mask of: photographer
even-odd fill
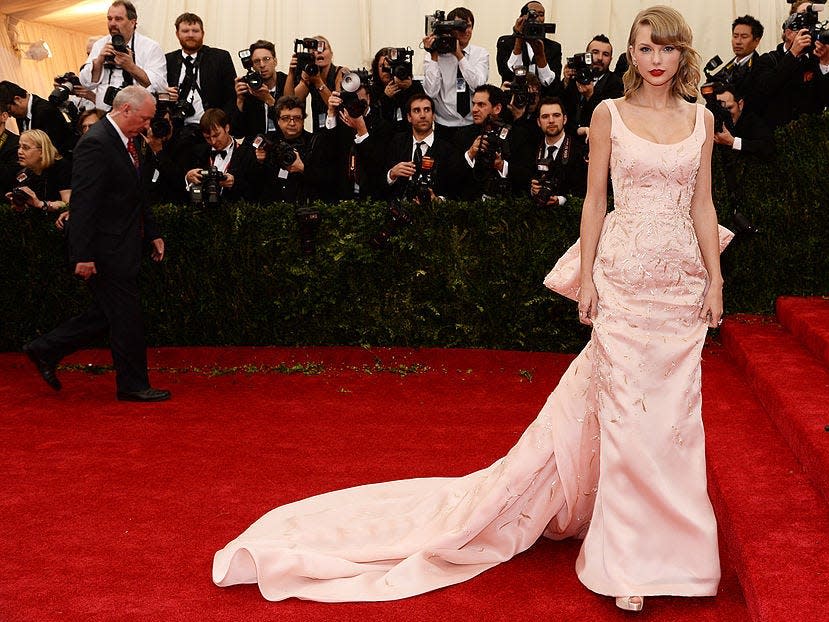
[[[474,27],[474,17],[471,11],[459,6],[448,13],[447,20],[467,23],[465,29],[452,30],[451,37],[455,39],[455,46],[451,52],[439,53],[435,49],[436,35],[430,34],[423,38],[423,48],[427,51],[424,61],[424,92],[434,100],[435,131],[441,138],[452,140],[454,133],[461,127],[468,126],[472,123],[471,110],[471,98],[473,90],[487,81],[489,70],[489,55],[488,50],[470,43]]]
[[[211,108],[221,108],[229,113],[235,101],[235,71],[230,54],[225,50],[203,45],[204,31],[201,17],[192,13],[183,13],[175,20],[176,36],[180,44],[180,49],[165,54],[167,75],[168,91],[179,104],[185,114],[183,120],[185,125],[197,125],[205,110]]]
[[[79,76],[82,85],[96,93],[96,107],[101,110],[109,110],[114,97],[121,88],[134,84],[145,87],[151,92],[163,92],[167,89],[165,57],[158,43],[136,32],[137,20],[137,11],[132,3],[124,0],[115,0],[109,8],[107,14],[107,23],[109,35],[100,39],[94,44],[87,60],[81,69]]]
[[[386,192],[386,186],[383,182],[383,167],[385,163],[385,149],[392,134],[392,124],[382,117],[372,102],[367,75],[360,77],[358,73],[347,74],[343,82],[344,93],[333,92],[328,101],[328,112],[325,130],[318,133],[320,147],[333,155],[334,161],[327,166],[333,174],[333,182],[320,189],[320,199],[327,200],[366,198],[379,198]],[[355,87],[351,85],[358,80]]]
[[[258,40],[249,46],[251,73],[235,79],[236,102],[232,109],[231,124],[234,136],[251,138],[257,135],[276,131],[277,127],[275,105],[277,100],[285,94],[287,75],[283,72],[276,70],[277,62],[274,44],[265,40]],[[261,81],[259,88],[252,88],[248,80],[251,75]]]
[[[537,168],[530,185],[530,193],[539,205],[563,206],[566,202],[566,195],[584,196],[586,190],[587,172],[587,149],[583,141],[567,134],[565,130],[567,119],[561,99],[553,97],[542,99],[539,108],[538,124],[544,136],[537,153]]]
[[[724,125],[721,132],[714,133],[714,142],[721,147],[716,150],[722,154],[726,147],[729,152],[737,156],[752,156],[765,161],[771,160],[774,156],[774,135],[772,131],[759,116],[744,108],[745,102],[743,97],[735,86],[728,84],[723,84],[718,88],[717,99],[721,106],[731,115],[733,131]]]
[[[276,102],[275,109],[277,121],[277,131],[256,140],[255,156],[259,164],[256,183],[260,189],[260,201],[264,203],[281,201],[299,203],[317,198],[322,187],[331,180],[324,178],[332,158],[330,153],[324,153],[316,146],[320,138],[303,129],[306,114],[303,101],[297,97],[283,96]]]
[[[15,210],[21,212],[27,209],[41,210],[45,212],[57,212],[65,209],[71,197],[71,163],[60,156],[45,132],[41,130],[27,130],[20,135],[18,149],[18,164],[24,168],[17,175],[15,188],[6,195]]]
[[[519,84],[520,78],[514,78],[511,83],[504,82],[501,87],[505,94],[506,108],[503,115],[505,119],[515,126],[521,127],[528,134],[530,143],[534,144],[541,139],[541,132],[537,123],[539,109],[541,85],[537,77],[533,74],[527,74],[523,86]],[[515,68],[520,74],[522,68]]]
[[[526,68],[529,74],[536,76],[541,84],[540,90],[541,96],[558,95],[561,89],[562,51],[560,43],[547,38],[525,38],[523,34],[528,21],[544,24],[545,8],[540,2],[528,2],[521,8],[519,16],[514,25],[512,34],[502,36],[498,39],[496,47],[496,59],[499,74],[503,82],[511,82],[514,77],[514,69],[519,66]]]
[[[775,50],[760,56],[755,68],[744,83],[746,89],[751,95],[751,106],[754,112],[758,113],[772,129],[787,123],[803,114],[820,113],[829,103],[829,47],[818,41],[813,41],[808,28],[801,28],[805,14],[811,7],[810,3],[798,6],[783,24],[783,41]]]
[[[412,73],[411,57],[412,51],[408,50],[409,56],[405,60],[398,58],[392,59],[391,56],[399,53],[401,48],[383,47],[375,55],[371,65],[371,99],[376,105],[381,116],[393,125],[395,131],[401,131],[410,132],[411,128],[407,121],[406,104],[412,95],[424,92],[421,80],[413,80]]]
[[[20,134],[29,129],[37,129],[42,130],[48,134],[52,143],[63,156],[70,157],[76,138],[71,127],[57,107],[50,102],[30,93],[15,83],[3,80],[0,84],[0,110],[5,111],[16,119]]]
[[[519,193],[526,190],[532,169],[532,145],[526,132],[520,128],[502,122],[501,118],[505,97],[501,89],[489,84],[484,84],[475,89],[472,100],[473,125],[458,132],[456,144],[459,149],[463,149],[466,168],[464,198],[473,199],[510,192]]]
[[[407,103],[407,119],[413,130],[409,133],[398,133],[392,138],[387,153],[386,168],[387,197],[393,199],[411,199],[421,203],[439,198],[459,198],[460,156],[452,143],[437,136],[434,132],[434,102],[427,94],[414,94]]]
[[[188,199],[186,190],[181,183],[191,159],[195,146],[191,140],[183,141],[179,139],[181,128],[173,119],[171,115],[172,103],[156,95],[156,112],[149,125],[147,132],[141,135],[144,139],[142,148],[145,170],[144,180],[146,192],[151,204],[166,203],[186,204]],[[200,132],[198,141],[202,141]]]
[[[622,97],[624,90],[623,82],[610,68],[613,56],[613,48],[608,38],[603,34],[598,34],[587,44],[586,51],[591,56],[590,65],[577,67],[569,59],[564,71],[564,97],[565,107],[568,112],[568,131],[576,134],[587,141],[589,137],[589,127],[593,112],[602,100]]]
[[[3,195],[10,191],[15,184],[15,180],[19,169],[18,162],[18,149],[19,139],[18,135],[5,128],[9,115],[7,110],[0,108],[0,139],[0,194]]]
[[[218,191],[222,202],[230,202],[238,200],[255,200],[253,182],[258,165],[252,149],[247,145],[237,145],[230,131],[230,121],[226,111],[216,108],[205,110],[199,125],[204,142],[195,149],[185,176],[188,191],[192,190],[193,186],[199,186],[203,189],[205,171],[213,171],[213,175],[217,177]]]
[[[756,49],[760,43],[764,32],[764,27],[759,21],[750,15],[745,15],[735,19],[732,25],[732,34],[731,43],[734,56],[717,74],[716,80],[733,85],[738,89],[742,90],[743,84],[751,71],[755,68],[760,56]]]
[[[316,132],[325,127],[325,119],[327,115],[328,99],[333,91],[340,91],[341,83],[344,74],[348,72],[347,68],[333,65],[333,51],[327,38],[317,34],[311,41],[316,41],[316,49],[311,51],[314,59],[314,69],[310,72],[297,67],[297,54],[292,55],[289,73],[285,88],[285,94],[295,96],[304,102],[310,93],[311,99],[312,131]],[[297,72],[300,78],[297,82]]]

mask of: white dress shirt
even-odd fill
[[[536,74],[542,85],[547,86],[551,85],[556,80],[556,75],[550,67],[549,63],[543,68],[537,66],[532,62],[534,58],[534,52],[530,44],[525,42],[524,45],[527,50],[530,61],[530,67],[527,67],[528,72]],[[515,54],[513,52],[507,62],[507,65],[513,72],[517,66],[523,66],[523,58],[521,54]]]
[[[423,82],[424,92],[435,100],[435,117],[438,124],[451,127],[458,127],[471,124],[472,120],[471,113],[465,117],[461,117],[457,110],[457,73],[459,68],[469,91],[470,97],[475,88],[486,83],[489,75],[489,52],[481,47],[470,44],[463,50],[464,56],[460,62],[453,54],[440,54],[437,61],[431,60],[431,54],[427,52],[424,62],[424,78]]]
[[[145,72],[150,82],[148,90],[155,93],[164,91],[167,87],[166,74],[166,60],[163,52],[159,44],[153,40],[135,31],[133,37],[127,44],[133,51],[135,64]],[[99,56],[102,49],[107,43],[111,42],[111,35],[107,35],[95,42],[89,55],[79,74],[79,78],[83,86],[95,92],[96,96],[96,108],[109,111],[109,107],[103,100],[109,86],[121,87],[124,79],[124,71],[119,68],[112,69],[102,68],[100,78],[97,82],[92,82],[92,62]]]

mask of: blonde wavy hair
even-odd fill
[[[41,151],[41,161],[42,171],[51,167],[55,161],[61,159],[61,155],[57,151],[47,133],[38,129],[30,129],[21,133],[20,138],[26,137],[30,138]]]
[[[671,90],[673,95],[696,101],[699,92],[698,87],[701,77],[701,59],[699,53],[692,47],[693,35],[690,27],[679,12],[669,6],[655,6],[643,10],[638,13],[631,28],[626,53],[629,67],[623,77],[626,98],[630,97],[642,87],[643,79],[634,65],[631,50],[634,45],[640,26],[647,26],[651,27],[651,40],[658,45],[674,45],[681,53],[678,70],[672,81]]]

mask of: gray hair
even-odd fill
[[[131,85],[121,89],[115,97],[112,106],[112,110],[118,110],[126,104],[129,104],[131,108],[136,108],[140,106],[147,100],[152,98],[151,93],[143,87],[138,85]]]

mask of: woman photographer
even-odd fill
[[[295,96],[304,101],[311,94],[312,131],[315,132],[325,127],[329,97],[333,91],[339,91],[342,80],[344,74],[349,72],[348,68],[333,65],[333,51],[329,41],[319,34],[313,38],[319,43],[317,49],[313,51],[316,73],[310,76],[305,70],[300,73],[300,81],[296,84],[297,60],[296,53],[292,56],[284,93],[290,96]]]
[[[29,208],[50,212],[65,210],[71,196],[71,164],[60,156],[49,137],[43,130],[26,130],[20,135],[18,150],[18,162],[23,168],[18,175],[16,188],[5,196],[12,202],[13,209],[19,212]],[[58,227],[62,228],[61,222]]]
[[[382,117],[391,123],[395,131],[411,131],[411,127],[406,117],[406,104],[411,95],[423,93],[422,83],[418,80],[414,80],[411,74],[411,57],[408,58],[409,66],[408,77],[402,78],[395,74],[392,67],[392,56],[400,49],[389,47],[383,47],[375,55],[371,65],[372,87],[372,101],[376,103]]]

